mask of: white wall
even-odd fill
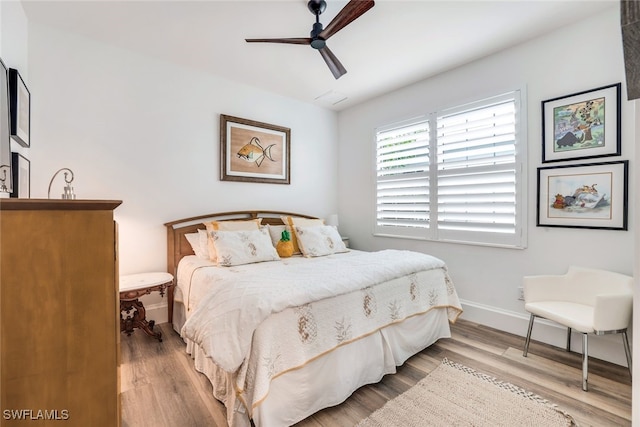
[[[629,231],[615,231],[536,227],[536,168],[541,166],[541,101],[625,80],[620,34],[618,5],[614,6],[605,13],[548,35],[359,105],[339,113],[339,213],[342,232],[350,237],[352,246],[360,249],[403,248],[427,252],[444,259],[448,264],[461,299],[465,300],[465,318],[521,335],[525,335],[528,318],[517,296],[523,275],[543,273],[564,273],[570,264],[604,268],[632,275],[634,263],[634,220],[631,216]],[[372,236],[375,202],[373,165],[374,153],[374,128],[378,126],[518,88],[527,85],[528,109],[528,248],[524,250],[507,249],[378,237]],[[619,336],[590,339],[590,354],[626,365],[623,348]],[[622,157],[607,160],[633,159],[635,155],[633,108],[624,96],[622,104]],[[534,330],[534,339],[543,339],[558,345],[564,345],[565,331],[538,325]],[[632,164],[629,194],[633,203],[636,188]],[[581,340],[574,339],[575,348],[580,352]]]
[[[28,42],[27,33],[27,19],[22,6],[22,2],[14,1],[5,2],[3,0],[0,4],[0,53],[4,62],[7,67],[18,69],[21,73],[21,75],[28,76],[27,63],[27,46]]]
[[[22,3],[18,1],[0,1],[0,55],[6,67],[17,69],[26,81],[28,78],[28,54],[27,19],[22,6]],[[11,151],[20,153],[26,157],[28,150],[20,145],[12,139],[11,142]]]
[[[635,235],[634,270],[635,280],[634,303],[633,328],[636,331],[640,331],[640,264],[638,261],[638,256],[640,249],[640,233],[636,230]],[[638,362],[640,359],[640,339],[636,339],[633,348],[633,359],[635,362],[633,365],[633,378],[640,378],[640,366]],[[640,142],[640,98],[634,102],[635,106],[635,135],[632,141]],[[633,405],[632,424],[636,426],[640,425],[640,404]],[[640,384],[637,379],[633,384],[633,391],[632,402],[640,402]],[[640,201],[636,197],[633,207],[635,213],[634,215],[636,223],[640,223]],[[640,164],[640,150],[636,150],[635,165]]]
[[[74,189],[80,199],[120,199],[124,203],[115,210],[115,217],[119,224],[120,274],[150,271],[166,271],[166,239],[165,222],[207,213],[249,209],[285,210],[321,216],[325,216],[337,210],[336,188],[337,184],[337,116],[334,112],[262,91],[47,27],[29,23],[29,86],[32,98],[31,197],[46,198],[49,181],[58,168],[67,167],[75,172]],[[226,114],[291,128],[291,185],[223,182],[219,180],[219,114]],[[61,174],[53,184],[51,198],[59,198],[64,184]],[[167,319],[165,308],[147,315],[159,321]],[[156,304],[160,299],[147,297],[146,305]]]

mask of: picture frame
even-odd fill
[[[232,181],[279,184],[290,184],[290,129],[285,127],[265,123],[221,114],[220,119],[221,169],[220,180],[225,181]]]
[[[0,179],[10,194],[12,190],[11,155],[10,121],[9,104],[9,95],[8,70],[1,58],[0,61],[0,170]]]
[[[570,160],[581,160],[600,157],[621,155],[621,83],[601,87],[560,97],[542,101],[542,163]]]
[[[11,127],[11,137],[23,147],[30,147],[30,108],[31,104],[30,93],[20,74],[16,69],[9,68],[9,95],[10,105]]]
[[[10,197],[17,198],[30,198],[30,161],[19,153],[13,152],[12,155],[12,168],[13,190]]]
[[[542,167],[537,170],[537,226],[621,230],[627,230],[628,224],[628,160],[619,161],[572,165]]]

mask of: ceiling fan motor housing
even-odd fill
[[[319,37],[319,35],[323,30],[323,26],[320,22],[316,22],[313,26],[313,28],[310,34],[311,39],[311,46],[316,49],[321,49],[325,47],[326,43],[325,39]]]
[[[308,8],[311,12],[312,13],[317,16],[325,11],[326,7],[326,1],[322,0],[310,0],[308,3]]]
[[[323,25],[319,21],[319,15],[325,11],[326,7],[326,1],[322,0],[310,0],[308,3],[308,8],[316,17],[316,21],[314,25],[310,34],[311,41],[310,45],[315,49],[319,50],[325,48],[326,44],[325,39],[320,38],[319,35],[323,30]]]

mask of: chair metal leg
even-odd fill
[[[533,314],[531,314],[528,330],[526,338],[525,343],[523,354],[524,357],[527,357],[530,340],[533,326],[535,317],[537,317]]]
[[[583,332],[583,349],[582,372],[582,388],[584,391],[588,391],[588,334]]]
[[[630,348],[628,340],[628,336],[626,331],[625,329],[622,333],[623,341],[625,352],[626,357],[628,365],[628,369],[630,374],[630,377],[632,377],[632,360]]]
[[[566,351],[569,352],[571,351],[571,338],[572,328],[569,327],[567,331],[567,336]]]

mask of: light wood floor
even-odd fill
[[[351,426],[367,416],[389,400],[405,391],[439,365],[444,357],[523,388],[553,402],[572,415],[581,426],[631,426],[631,382],[626,368],[590,358],[589,392],[581,391],[581,355],[532,341],[527,359],[522,357],[523,338],[469,322],[460,320],[452,327],[452,339],[443,339],[409,359],[394,375],[386,375],[380,383],[362,387],[341,405],[323,410],[299,423],[297,427],[338,427]],[[168,324],[156,325],[162,329],[164,339],[161,344],[137,329],[132,336],[121,335],[121,359],[122,427],[226,426],[224,406],[211,396],[211,387],[205,377],[194,370],[192,361],[184,351],[184,343]]]

